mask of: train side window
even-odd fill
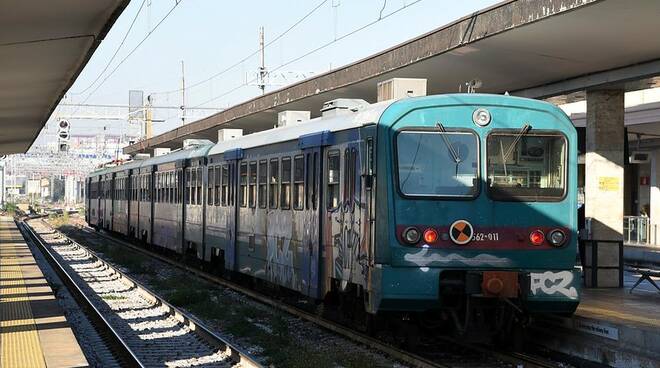
[[[170,203],[175,203],[174,190],[174,171],[170,171],[169,174],[169,193]]]
[[[358,171],[358,154],[357,149],[353,148],[351,149],[352,161],[351,159],[352,165],[352,188],[351,190],[354,206],[356,202],[359,207],[361,200],[361,190],[358,186],[356,189],[357,183],[360,183],[360,174]]]
[[[221,205],[223,206],[227,206],[228,202],[229,191],[228,184],[229,186],[229,181],[228,166],[223,164],[222,169],[222,198]]]
[[[198,166],[197,171],[197,191],[196,196],[197,194],[196,204],[198,205],[202,205],[203,203],[203,190],[202,192],[203,184],[203,179],[202,168]]]
[[[191,168],[187,168],[186,171],[186,191],[185,189],[186,195],[186,204],[188,205],[192,204],[193,198],[192,188],[193,172]]]
[[[259,207],[262,208],[266,208],[267,198],[267,183],[268,179],[267,168],[267,161],[259,161],[258,185],[259,189],[258,199]]]
[[[160,200],[163,204],[167,202],[166,191],[167,186],[165,185],[167,184],[166,179],[166,174],[164,171],[160,176],[160,196]]]
[[[304,156],[300,155],[294,157],[294,177],[293,200],[293,206],[295,210],[302,210],[304,207],[304,201],[305,197],[304,190],[304,181],[305,177],[304,172]]]
[[[247,169],[248,171],[248,166],[246,162],[240,164],[240,180],[239,203],[241,207],[246,207],[248,199],[248,174]]]
[[[220,205],[221,195],[221,167],[216,165],[215,169],[214,196],[214,203],[215,207]]]
[[[313,172],[312,181],[313,186],[312,193],[312,205],[313,211],[317,209],[319,185],[318,179],[319,180],[320,171],[318,153],[314,151],[312,165]]]
[[[311,158],[311,154],[308,153],[306,156],[306,169],[307,183],[305,199],[306,203],[306,209],[310,209],[311,208],[310,204],[311,200],[312,182]]]
[[[327,209],[335,209],[339,206],[340,196],[340,167],[341,163],[340,158],[340,152],[336,150],[328,152],[327,169],[327,176],[328,180],[327,187]]]
[[[163,198],[163,173],[158,173],[158,202],[162,202],[164,201]]]
[[[269,208],[274,209],[278,208],[278,202],[279,192],[278,194],[280,174],[279,169],[279,159],[275,159],[271,159],[269,163]]]
[[[255,160],[249,164],[249,208],[256,208],[256,193],[257,171],[257,164]]]
[[[349,158],[348,162],[349,164],[347,168],[348,186],[349,191],[348,196],[349,201],[351,209],[352,210],[355,206],[358,199],[356,196],[357,170],[357,152],[355,148],[351,148],[348,154]]]
[[[234,204],[235,193],[236,187],[235,189],[236,184],[235,177],[235,165],[231,164],[230,166],[229,164],[229,194],[228,203],[230,207],[235,205]]]
[[[183,169],[178,169],[177,174],[176,183],[176,191],[177,203],[183,203],[183,194],[184,192],[182,186],[184,185],[183,176]]]
[[[281,187],[280,192],[281,196],[280,201],[280,207],[283,209],[290,209],[291,205],[291,168],[291,158],[289,157],[282,158]]]
[[[215,180],[214,167],[208,167],[207,191],[207,205],[210,206],[214,204],[213,197],[215,184],[214,182]]]
[[[352,205],[351,184],[351,177],[352,173],[351,162],[351,156],[350,149],[346,148],[344,152],[344,169],[345,171],[343,184],[343,189],[344,199],[343,203],[350,207]]]

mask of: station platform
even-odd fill
[[[87,367],[88,363],[48,283],[37,264],[29,248],[12,218],[3,215],[0,219],[0,367],[22,367]]]
[[[583,288],[581,302],[575,314],[568,318],[550,316],[538,321],[532,332],[544,346],[556,351],[614,367],[660,367],[660,292],[645,280],[630,293],[631,288],[639,278],[638,274],[626,272],[624,276],[624,288],[603,288],[599,289]],[[659,283],[658,278],[653,278]]]

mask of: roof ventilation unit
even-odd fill
[[[154,157],[161,156],[170,153],[171,149],[169,148],[154,148]]]
[[[214,143],[209,140],[203,139],[187,139],[183,140],[183,149],[187,149],[196,147],[201,146],[213,144]]]
[[[325,117],[334,116],[347,113],[356,112],[360,109],[365,107],[370,104],[364,100],[360,99],[352,99],[340,98],[338,99],[332,100],[324,103],[321,109],[322,116]]]
[[[133,160],[145,160],[150,158],[151,157],[150,154],[146,153],[138,153],[133,156]]]
[[[298,124],[310,120],[311,115],[310,111],[298,111],[288,110],[290,111],[285,111],[278,113],[278,118],[277,127],[283,127]]]
[[[393,78],[377,84],[378,95],[377,100],[378,102],[395,99],[399,99],[413,97],[426,96],[427,92],[427,79],[405,78]]]
[[[241,129],[222,129],[218,131],[218,143],[235,139],[239,138],[243,136],[243,130]]]

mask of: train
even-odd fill
[[[189,259],[225,275],[238,275],[270,284],[323,304],[339,300],[342,307],[366,316],[395,315],[402,319],[443,321],[461,335],[474,331],[503,331],[514,321],[520,322],[545,313],[569,315],[575,311],[580,299],[581,269],[576,263],[577,233],[577,137],[575,128],[565,113],[554,105],[541,101],[504,95],[461,93],[408,98],[371,103],[354,99],[337,99],[324,104],[319,117],[222,141],[195,144],[167,154],[100,168],[87,176],[86,221],[93,227],[120,234],[134,241]]]

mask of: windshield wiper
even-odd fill
[[[513,152],[517,144],[524,135],[531,130],[531,126],[529,124],[525,124],[522,128],[514,138],[514,139],[509,146],[508,145],[506,151],[503,146],[502,140],[499,140],[500,148],[500,153],[505,177],[508,177],[507,168],[507,161],[509,157]],[[490,185],[491,187],[495,185],[494,179]]]
[[[520,131],[515,137],[513,141],[507,148],[506,152],[502,156],[503,164],[506,165],[506,162],[511,154],[512,154],[517,144],[523,136],[531,130],[531,126],[529,124],[525,124]]]
[[[442,134],[441,135],[456,165],[456,177],[458,174],[458,167],[462,160],[459,156],[459,155],[456,151],[453,146],[449,141],[447,137],[447,132],[445,128],[442,124],[443,123],[436,123],[437,128],[438,127]]]
[[[459,164],[462,160],[451,144],[446,136],[447,132],[445,128],[441,123],[437,123],[436,125],[443,134],[441,134],[442,137],[452,156],[452,157],[456,164]]]

